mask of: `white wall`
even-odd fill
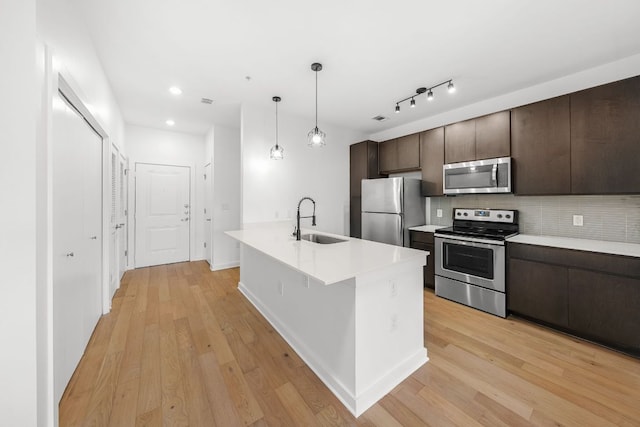
[[[482,101],[443,113],[428,117],[397,127],[370,135],[370,140],[381,141],[438,127],[444,125],[524,105],[611,82],[640,75],[640,54],[599,66],[534,86]],[[458,87],[459,93],[463,92],[464,88]]]
[[[279,112],[279,143],[284,149],[284,160],[269,160],[269,151],[275,141],[275,110],[243,105],[241,123],[242,157],[242,214],[243,226],[253,223],[278,221],[290,219],[293,225],[298,201],[304,196],[312,197],[316,202],[317,230],[349,235],[349,145],[366,139],[362,133],[326,125],[320,119],[319,126],[327,135],[327,145],[322,148],[308,148],[306,136],[314,125],[313,120],[305,119]],[[311,203],[305,202],[302,208],[302,215],[311,215]],[[302,227],[310,227],[310,220],[306,219],[302,221]]]
[[[204,136],[177,132],[167,131],[132,125],[126,125],[125,131],[129,161],[129,166],[131,173],[129,183],[129,219],[130,229],[129,238],[130,260],[135,260],[135,222],[133,217],[135,206],[135,182],[134,175],[136,163],[146,163],[167,165],[186,166],[191,167],[191,205],[190,238],[190,260],[202,260],[204,256],[204,228],[203,224],[204,218],[203,212],[204,206],[204,176],[205,140]],[[133,267],[134,262],[130,261]]]
[[[107,132],[111,142],[116,144],[122,151],[126,151],[124,137],[124,122],[114,95],[96,52],[83,19],[78,9],[69,0],[37,0],[37,29],[39,41],[52,48],[54,59],[54,67],[60,71],[100,124]]]
[[[239,265],[239,248],[235,240],[225,235],[224,231],[240,229],[241,225],[241,189],[240,130],[219,126],[213,126],[213,180],[212,249],[212,270],[227,268]]]
[[[19,426],[36,425],[38,413],[37,386],[36,271],[37,267],[36,214],[36,138],[35,103],[37,98],[34,53],[36,37],[35,10],[35,0],[0,0],[0,57],[2,61],[2,77],[0,81],[0,139],[5,160],[0,170],[0,193],[3,207],[0,211],[0,216],[3,226],[0,242],[0,272],[2,270],[0,308],[0,334],[2,338],[0,354],[0,424]]]

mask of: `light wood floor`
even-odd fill
[[[436,297],[425,290],[425,340],[431,360],[356,420],[237,290],[239,269],[210,272],[205,261],[139,269],[127,273],[113,301],[113,311],[102,318],[60,404],[60,426],[143,426],[303,426],[326,425],[396,426],[517,426],[540,425],[592,426],[640,426],[640,361],[589,343],[560,334],[517,319],[501,319]]]

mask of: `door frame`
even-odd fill
[[[203,212],[203,220],[206,221],[209,216],[209,236],[205,235],[204,240],[206,244],[208,238],[209,247],[204,249],[203,257],[209,264],[209,268],[211,269],[213,265],[213,256],[214,258],[213,245],[214,214],[213,207],[213,162],[210,161],[204,165],[204,188],[205,194],[203,200],[204,207]],[[211,194],[206,194],[207,190],[207,179],[211,183],[210,188]],[[203,221],[203,231],[206,232],[206,225]],[[207,248],[210,255],[207,259]],[[207,168],[209,168],[209,176],[207,176]]]
[[[189,168],[190,185],[189,192],[190,216],[188,223],[189,229],[189,261],[194,261],[196,254],[194,247],[196,240],[196,227],[195,223],[204,220],[200,213],[201,209],[196,192],[196,169],[193,164],[185,163],[170,163],[151,161],[133,160],[133,168],[130,168],[130,177],[134,178],[129,180],[129,193],[131,198],[129,206],[133,208],[129,210],[129,214],[133,213],[133,221],[130,221],[129,259],[132,264],[133,268],[136,268],[137,246],[136,236],[137,234],[137,214],[136,210],[137,202],[137,164],[177,167],[184,167]]]
[[[119,221],[121,220],[124,225],[121,231],[122,234],[121,239],[123,241],[125,253],[124,258],[124,266],[120,265],[119,266],[120,281],[125,273],[129,268],[129,218],[128,214],[129,208],[129,162],[127,157],[120,151],[119,163],[123,166],[123,174],[119,177],[122,181],[119,187],[121,192],[119,199],[121,205],[119,211],[120,216]]]

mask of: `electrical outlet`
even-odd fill
[[[576,226],[583,226],[583,215],[573,215],[573,225]]]
[[[397,284],[395,281],[390,281],[390,285],[391,297],[393,297],[397,296],[398,293]]]
[[[390,319],[390,331],[394,331],[398,329],[398,318],[397,314],[393,314]]]
[[[284,285],[282,281],[278,281],[278,294],[279,292],[280,296],[283,296],[284,290]]]
[[[443,213],[442,209],[437,209],[436,212],[436,216],[439,218],[443,217]]]

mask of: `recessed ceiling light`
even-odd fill
[[[177,96],[182,94],[182,90],[178,87],[177,86],[173,86],[169,88],[169,92],[172,94]]]
[[[175,121],[171,119],[167,119],[169,120],[166,120],[166,124],[169,126],[173,126],[175,125]]]

